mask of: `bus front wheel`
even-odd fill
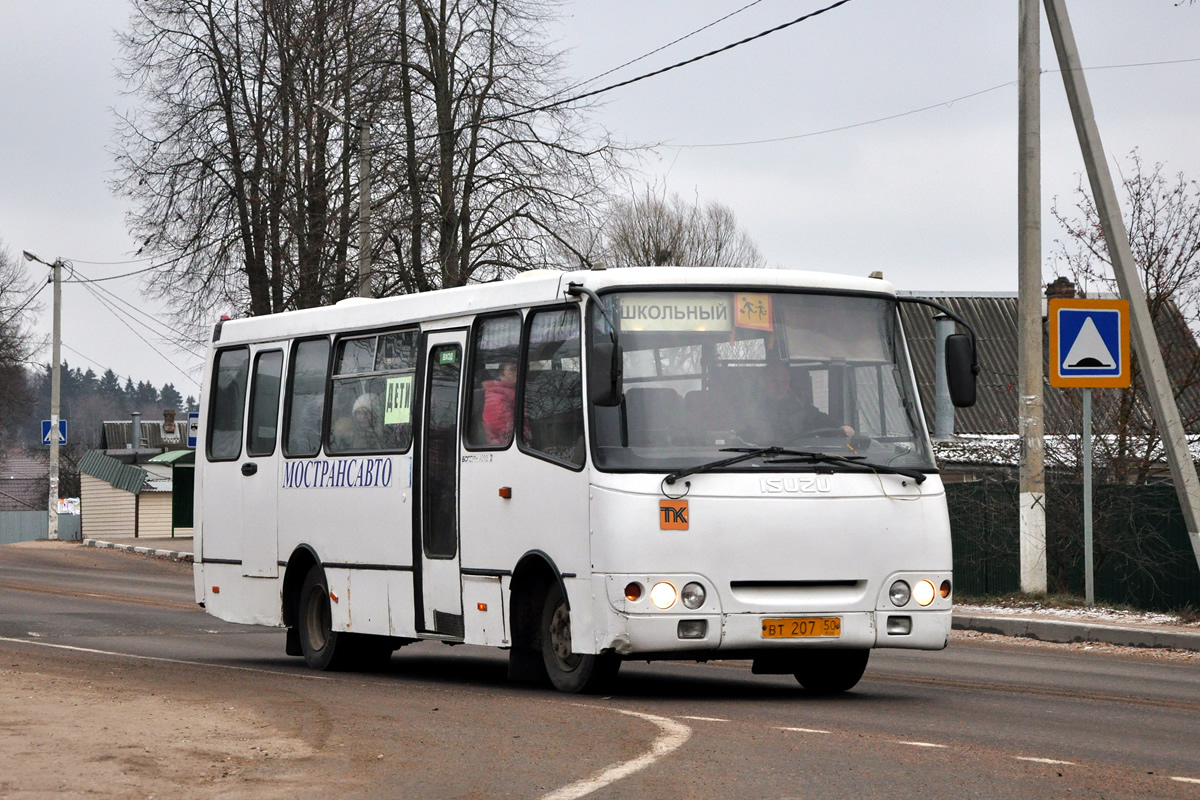
[[[303,656],[309,667],[320,670],[337,669],[344,660],[345,645],[339,646],[339,639],[345,636],[332,630],[329,590],[323,569],[315,564],[308,572],[301,589],[297,618],[299,639]]]
[[[805,652],[796,665],[795,678],[807,690],[816,694],[834,694],[847,691],[855,686],[864,674],[871,650],[817,650]]]
[[[615,678],[620,666],[620,660],[613,654],[580,654],[572,652],[570,613],[560,583],[554,582],[548,590],[543,610],[540,633],[542,655],[546,670],[555,689],[568,693],[592,692],[601,690]]]

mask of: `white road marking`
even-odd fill
[[[1181,777],[1171,777],[1170,779],[1174,781],[1188,783],[1196,784],[1200,784],[1200,779],[1195,778]]]
[[[1075,765],[1075,762],[1034,757],[1026,757],[1014,756],[1015,759],[1029,762],[1054,765]]]
[[[812,729],[797,727],[779,727],[777,730],[806,733],[827,734],[831,732],[827,730]]]
[[[612,709],[617,712],[649,721],[659,726],[663,732],[652,744],[648,752],[636,758],[607,768],[594,776],[575,782],[543,796],[541,800],[572,800],[583,797],[607,786],[651,765],[683,745],[690,737],[692,732],[689,727],[669,718],[631,711],[616,709]]]
[[[949,745],[925,742],[897,740],[895,743],[901,745],[930,748],[947,748]]]
[[[198,661],[140,655],[52,643],[20,638],[0,637],[0,642],[9,642],[86,653],[128,658],[138,660],[206,667],[310,679],[325,680],[334,679],[327,676],[305,673],[299,673]]]
[[[728,719],[697,716],[684,716],[678,718],[683,719],[711,722],[728,722]]]

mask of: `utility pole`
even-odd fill
[[[1018,111],[1019,120],[1018,149],[1018,316],[1019,342],[1018,420],[1022,442],[1019,495],[1020,553],[1020,585],[1023,592],[1040,594],[1047,591],[1044,457],[1043,372],[1043,351],[1040,200],[1040,17],[1038,0],[1020,0]]]
[[[1128,233],[1122,220],[1114,186],[1107,164],[1064,0],[1045,0],[1048,21],[1098,215],[1121,296],[1129,302],[1131,333],[1160,432],[1195,557],[1200,565],[1200,487],[1171,385],[1157,340],[1145,295],[1130,248]]]
[[[23,251],[24,258],[28,261],[34,261],[51,267],[53,286],[53,316],[50,423],[49,459],[48,522],[48,539],[55,540],[59,539],[58,524],[59,474],[59,429],[61,384],[60,380],[61,348],[61,278],[62,258],[57,259],[53,264],[47,263],[28,251]]]
[[[360,191],[359,214],[359,255],[358,278],[358,297],[371,297],[371,230],[370,226],[371,204],[370,124],[365,120],[358,124],[361,139],[360,144],[359,177]]]
[[[346,126],[358,130],[360,137],[359,180],[359,239],[358,272],[356,278],[357,288],[356,295],[360,297],[371,297],[371,229],[370,225],[371,203],[370,122],[366,119],[356,123],[351,123],[333,107],[319,101],[315,107],[327,114],[332,118]]]

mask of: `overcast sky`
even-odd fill
[[[855,0],[844,7],[721,55],[607,94],[593,120],[623,140],[664,143],[644,164],[640,179],[689,197],[729,205],[773,266],[864,275],[877,269],[902,290],[1016,292],[1017,0]],[[14,254],[27,249],[48,260],[68,257],[87,278],[119,275],[145,265],[123,263],[134,249],[124,229],[125,206],[110,193],[113,109],[129,106],[115,77],[115,31],[126,24],[127,0],[0,0],[0,106],[7,111],[0,161],[0,236]],[[1200,179],[1200,6],[1174,0],[1072,0],[1068,5],[1110,166],[1120,168],[1135,147],[1146,163],[1165,162],[1168,171]],[[567,77],[580,81],[602,73],[746,6],[747,0],[573,0],[550,30],[568,54]],[[69,363],[197,392],[199,358],[182,352],[132,320],[148,321],[111,299],[119,314],[109,310],[79,284],[64,286],[63,355]],[[1051,42],[1042,22],[1043,274],[1051,279],[1057,229],[1049,213],[1055,196],[1068,203],[1083,169]],[[640,74],[744,38],[828,4],[828,0],[762,0],[718,25],[596,82],[595,87]],[[141,309],[136,277],[100,284]],[[50,329],[49,291],[41,329]],[[49,270],[30,263],[31,274],[45,276]]]

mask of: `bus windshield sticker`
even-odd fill
[[[688,530],[689,525],[688,514],[688,503],[687,499],[673,500],[659,500],[659,518],[661,530]]]
[[[457,349],[448,348],[440,351],[438,357],[438,363],[442,365],[453,364],[457,363]]]
[[[622,296],[620,308],[620,327],[624,331],[731,331],[731,299],[729,295],[711,294],[695,295],[673,294],[638,294]]]
[[[767,331],[773,331],[773,323],[771,299],[770,294],[762,294],[740,293],[735,296],[735,323],[737,327],[751,329]]]
[[[411,410],[413,394],[413,374],[387,378],[384,421],[385,425],[406,424],[411,423]]]

